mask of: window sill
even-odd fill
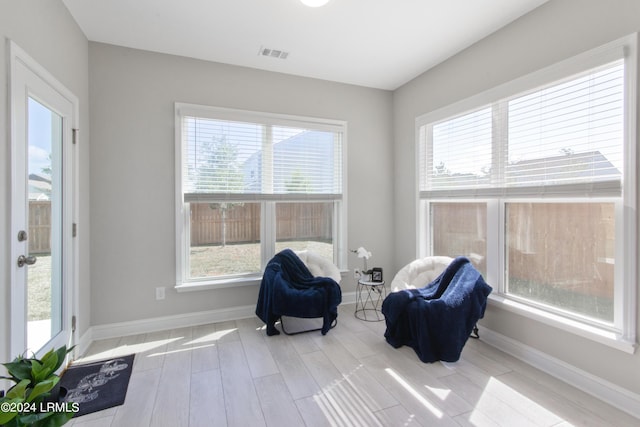
[[[228,278],[208,280],[196,281],[181,283],[175,285],[175,290],[180,293],[184,292],[201,291],[246,286],[260,285],[262,279],[262,275],[252,275],[248,276],[244,276],[239,278]],[[349,272],[349,270],[340,270],[341,277],[344,278]]]
[[[490,305],[540,322],[545,324],[596,342],[623,352],[634,355],[637,344],[633,341],[629,340],[618,333],[590,325],[574,320],[563,317],[513,300],[499,294],[498,295],[490,294],[489,299]]]
[[[186,292],[219,289],[235,287],[259,285],[262,279],[262,275],[253,275],[237,278],[228,278],[208,280],[196,281],[180,283],[176,284],[175,289],[178,292]]]

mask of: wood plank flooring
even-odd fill
[[[422,364],[411,348],[394,349],[383,340],[384,322],[366,322],[354,318],[354,305],[341,305],[338,325],[325,336],[317,332],[288,336],[267,337],[262,324],[257,318],[212,324],[94,342],[82,361],[97,360],[126,354],[137,353],[125,405],[73,419],[70,424],[75,427],[210,426],[278,426],[560,426],[639,426],[640,421],[478,340],[469,340],[458,363]]]

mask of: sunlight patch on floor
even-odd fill
[[[205,343],[214,342],[219,340],[226,335],[232,333],[238,329],[236,328],[233,328],[225,330],[213,332],[204,336],[194,339],[184,344],[185,345],[189,345]]]
[[[393,370],[389,368],[386,368],[385,371],[406,390],[422,404],[426,408],[438,418],[441,419],[445,414],[423,396],[416,390],[404,379]]]
[[[480,411],[485,414],[492,414],[503,413],[504,411],[496,410],[497,405],[502,408],[512,408],[514,415],[537,425],[553,425],[563,422],[564,418],[547,409],[543,404],[537,403],[535,397],[530,395],[528,396],[522,393],[495,377],[491,377],[483,388],[482,394],[475,405],[475,409]]]
[[[323,388],[320,392],[313,396],[313,400],[316,402],[328,421],[333,426],[340,426],[344,425],[365,427],[376,426],[382,427],[382,425],[375,415],[371,411],[362,397],[360,392],[349,383],[348,378],[354,371],[338,380],[334,380],[331,384]]]
[[[426,388],[437,397],[441,400],[443,401],[447,399],[452,390],[440,388],[435,387],[431,387],[427,385],[425,385],[425,389]]]
[[[182,338],[171,338],[136,344],[131,344],[121,345],[115,348],[93,354],[89,356],[83,357],[77,361],[87,362],[122,356],[134,353],[137,354],[148,352],[181,339]]]
[[[215,347],[216,344],[206,344],[204,345],[191,347],[179,349],[172,350],[168,350],[163,352],[153,353],[146,356],[147,357],[153,357],[162,356],[170,354],[182,353],[184,352],[193,351],[199,349],[211,347]]]

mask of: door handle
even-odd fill
[[[22,267],[25,265],[32,265],[36,263],[37,259],[35,256],[30,256],[20,255],[17,261],[18,267]]]

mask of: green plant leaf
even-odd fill
[[[16,417],[18,413],[16,412],[0,412],[0,425],[4,425]],[[20,403],[21,401],[22,400],[16,399],[12,399],[2,398],[1,397],[0,402],[7,403]]]
[[[52,357],[54,357],[54,354],[57,358],[57,353],[53,348],[50,350],[42,356],[40,360],[44,363],[46,362],[46,360]]]
[[[3,426],[16,417],[17,413],[7,412],[8,413],[2,412],[0,412],[0,425],[4,425]]]
[[[51,378],[40,382],[36,384],[27,398],[27,402],[33,402],[37,398],[43,394],[48,392],[53,389],[58,382],[60,378],[56,376],[52,376]]]
[[[34,384],[38,384],[37,383],[47,379],[50,375],[50,374],[44,365],[38,360],[34,359],[32,362],[32,379]]]
[[[57,368],[58,364],[58,354],[52,350],[43,356],[41,360],[43,367],[46,372],[48,376],[55,372]]]
[[[11,362],[3,364],[9,373],[14,379],[15,383],[26,378],[31,378],[31,362],[29,359],[25,359],[20,356]]]
[[[64,362],[66,356],[74,347],[68,349],[64,346],[56,350],[52,349],[39,359],[34,356],[27,359],[21,355],[17,357],[11,362],[2,364],[7,370],[10,377],[1,376],[0,379],[7,379],[17,383],[8,390],[5,397],[0,398],[1,402],[29,403],[33,405],[42,402],[49,392],[56,386],[60,379],[55,373]],[[63,410],[59,412],[33,413],[0,413],[0,427],[24,427],[28,426],[49,427],[60,427],[73,417],[74,413]]]
[[[26,397],[26,390],[30,383],[30,379],[24,379],[8,390],[6,397],[12,399],[21,398],[23,401]]]
[[[58,369],[64,362],[66,355],[72,351],[75,347],[76,346],[73,346],[67,349],[65,344],[64,346],[60,347],[56,352],[57,358],[57,363],[53,370],[54,372],[58,370]]]

